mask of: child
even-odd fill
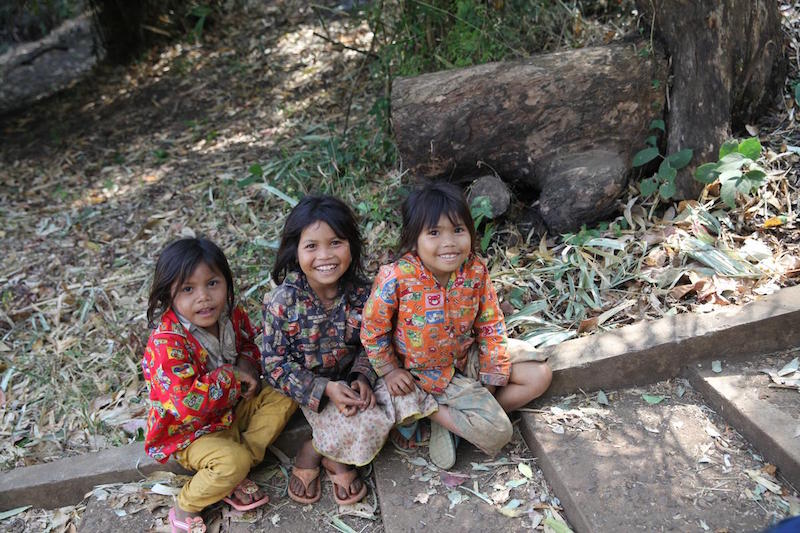
[[[545,391],[551,381],[551,372],[546,363],[533,361],[536,352],[515,348],[513,354],[523,356],[513,364],[508,350],[505,324],[486,265],[474,254],[475,230],[469,209],[460,190],[447,183],[434,183],[411,193],[404,203],[399,260],[381,268],[370,297],[365,307],[361,339],[377,375],[383,377],[392,396],[403,396],[421,389],[434,397],[440,408],[431,416],[430,453],[433,463],[446,470],[455,463],[455,443],[450,432],[468,440],[489,455],[495,455],[512,438],[512,426],[506,413],[521,407]]]
[[[147,319],[152,328],[142,365],[151,403],[145,446],[147,453],[159,462],[166,462],[171,454],[183,467],[197,472],[182,488],[168,516],[172,531],[204,532],[206,526],[199,512],[222,499],[238,510],[251,509],[268,503],[268,498],[247,475],[251,468],[263,460],[265,450],[283,428],[297,405],[271,388],[261,389],[259,378],[259,351],[253,341],[254,331],[244,310],[235,304],[232,274],[223,252],[213,243],[205,239],[188,238],[175,241],[165,248],[158,259],[148,302]]]
[[[299,202],[287,217],[272,276],[280,285],[264,298],[264,328],[262,356],[264,374],[268,382],[299,403],[312,429],[312,439],[306,442],[296,456],[288,489],[290,498],[305,505],[320,500],[320,464],[324,467],[334,486],[334,499],[340,504],[355,503],[363,498],[368,489],[353,467],[368,464],[380,450],[394,423],[427,416],[437,409],[434,401],[424,403],[412,395],[394,407],[384,381],[378,379],[363,350],[359,338],[363,306],[369,294],[369,285],[361,275],[361,239],[353,212],[340,200],[327,196],[309,196]]]

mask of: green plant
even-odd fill
[[[654,134],[647,137],[645,142],[648,146],[635,154],[633,158],[633,167],[638,167],[646,165],[658,157],[663,158],[657,172],[652,176],[641,181],[639,187],[642,196],[651,196],[657,192],[665,201],[672,198],[676,193],[675,179],[678,171],[688,165],[693,155],[693,150],[687,148],[666,156],[662,155],[658,147],[658,136]],[[653,120],[650,125],[650,130],[665,132],[665,125],[663,120]]]
[[[473,199],[470,206],[470,211],[473,219],[476,232],[482,223],[492,217],[492,209],[490,201],[486,196],[478,196]],[[485,225],[483,235],[480,242],[480,248],[482,252],[485,252],[494,234],[495,226],[495,222],[490,222]]]
[[[735,207],[736,193],[749,194],[757,190],[766,176],[766,172],[757,162],[763,149],[757,137],[751,137],[741,141],[735,140],[729,140],[720,147],[718,161],[703,164],[696,169],[694,178],[703,183],[710,184],[719,179],[720,184],[720,195],[724,203],[731,208]]]
[[[192,7],[188,15],[197,19],[190,33],[196,43],[201,40],[203,31],[207,18],[212,12],[212,8],[206,5],[197,5]]]

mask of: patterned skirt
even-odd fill
[[[438,407],[434,398],[417,387],[414,392],[404,396],[391,396],[383,379],[378,379],[373,390],[376,398],[376,406],[348,417],[339,412],[333,402],[328,402],[321,412],[315,412],[305,407],[301,408],[312,429],[314,447],[317,452],[330,459],[345,464],[362,466],[370,463],[382,448],[393,426],[426,417],[437,411]]]

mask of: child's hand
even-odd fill
[[[255,377],[247,371],[238,367],[234,368],[235,379],[241,383],[241,398],[248,399],[255,397],[257,390],[260,386],[260,382],[258,378]]]
[[[414,391],[416,384],[412,375],[406,370],[402,368],[396,368],[384,376],[387,386],[391,395],[396,396],[404,396]]]
[[[376,403],[375,395],[369,384],[367,379],[360,374],[359,377],[350,384],[351,389],[359,393],[360,398],[364,404],[364,405],[360,407],[360,410],[370,409],[374,407]]]
[[[364,403],[358,393],[349,387],[345,382],[337,381],[329,381],[324,392],[328,397],[336,406],[341,413],[348,417],[356,414],[357,410],[364,405]]]
[[[240,357],[237,361],[236,366],[240,371],[242,373],[246,373],[254,379],[256,384],[255,387],[248,387],[247,394],[245,395],[243,390],[243,397],[247,398],[256,397],[261,390],[262,385],[259,373],[259,369],[248,360]]]

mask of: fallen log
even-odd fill
[[[633,154],[644,146],[651,120],[663,117],[667,71],[666,61],[641,52],[644,44],[626,43],[546,54],[515,62],[495,63],[395,80],[392,92],[392,115],[394,132],[404,166],[417,178],[467,178],[485,174],[483,163],[507,181],[539,191],[541,215],[553,232],[574,230],[584,223],[600,219],[613,211],[616,198],[624,191]]]

